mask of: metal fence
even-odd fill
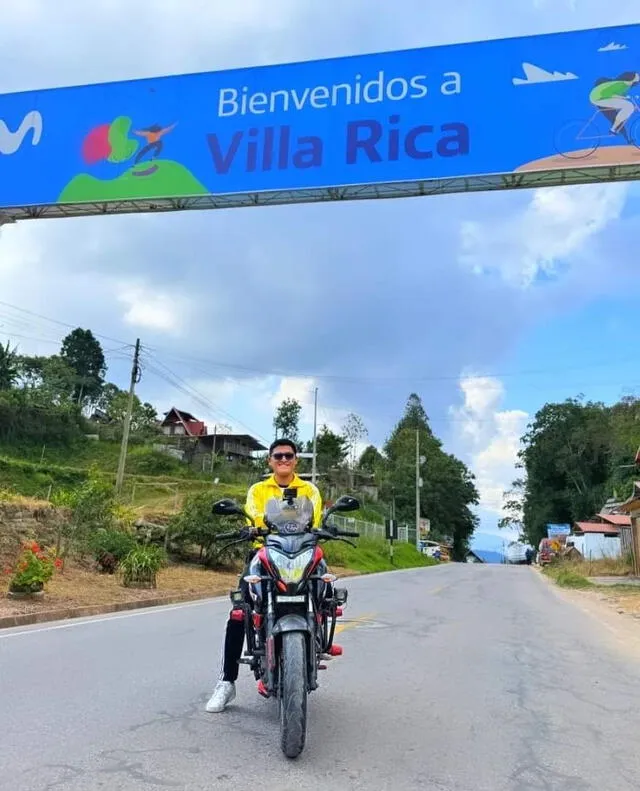
[[[351,531],[358,532],[361,536],[366,537],[385,540],[385,527],[384,525],[342,516],[335,514],[331,516],[331,521],[339,528],[346,531]],[[398,525],[398,541],[406,543],[416,544],[416,528],[405,525]]]

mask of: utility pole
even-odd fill
[[[216,444],[217,424],[215,424],[214,427],[212,443],[211,462],[211,473],[213,478],[215,465],[216,449]]]
[[[420,508],[421,504],[420,489],[422,482],[420,475],[420,466],[419,429],[416,429],[416,468],[415,472],[416,476],[416,525],[416,548],[420,550]]]
[[[312,483],[316,485],[317,473],[317,411],[318,389],[316,386],[314,393],[314,418],[313,425],[312,466]]]
[[[139,365],[140,347],[140,338],[136,342],[132,367],[128,402],[123,427],[123,433],[116,482],[116,495],[120,495],[123,483],[125,469],[127,452],[135,389],[135,385],[140,382],[141,374]]]

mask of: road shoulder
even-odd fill
[[[561,587],[535,567],[534,572],[553,594],[563,601],[568,602],[599,623],[609,638],[619,650],[636,659],[640,659],[640,620],[637,615],[616,607],[616,599],[609,594],[596,590],[575,590]]]

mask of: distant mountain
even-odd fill
[[[493,563],[502,564],[504,559],[502,553],[495,551],[490,550],[486,550],[474,548],[474,553],[483,559],[487,563]]]

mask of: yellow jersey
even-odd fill
[[[268,478],[251,486],[247,494],[245,510],[255,521],[255,527],[265,528],[263,518],[267,503],[271,498],[281,499],[285,488],[295,488],[299,497],[306,497],[311,501],[314,510],[313,527],[317,528],[321,525],[322,513],[322,502],[320,493],[317,487],[310,482],[302,480],[299,476],[295,475],[292,481],[286,486],[282,486],[277,483],[273,475]],[[263,545],[263,539],[256,539],[252,547],[258,548]]]

